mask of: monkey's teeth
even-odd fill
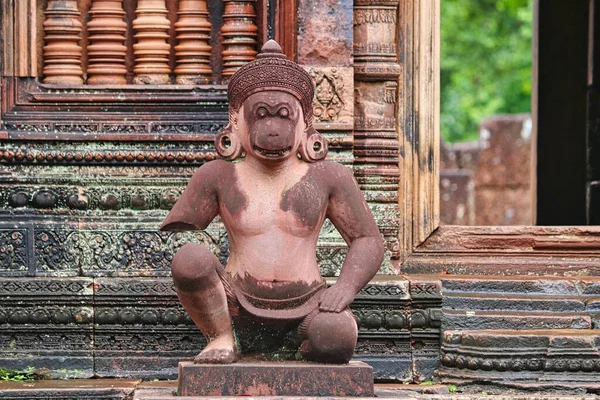
[[[253,146],[254,150],[260,154],[269,157],[277,157],[286,155],[291,151],[291,147],[283,150],[278,150],[272,151],[261,148],[257,146]]]

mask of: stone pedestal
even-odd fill
[[[195,364],[191,362],[179,362],[179,380],[178,395],[183,396],[336,396],[374,396],[373,373],[372,367],[362,362],[351,362],[346,365],[331,365],[300,362],[242,362],[226,365],[204,364]]]

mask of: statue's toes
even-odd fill
[[[198,356],[195,357],[194,362],[198,364],[204,363],[209,364],[227,364],[235,362],[238,358],[238,354],[234,351],[229,349],[213,349],[201,352]]]

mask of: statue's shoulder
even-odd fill
[[[345,180],[353,178],[353,174],[351,169],[344,165],[337,162],[326,160],[321,160],[311,163],[310,166],[311,170],[320,175],[333,179],[341,179]]]
[[[224,180],[228,180],[233,173],[234,165],[230,162],[229,162],[220,159],[207,162],[194,172],[189,183],[189,187],[198,189],[202,187],[205,188],[210,188],[217,189]]]
[[[348,167],[337,162],[326,160],[321,160],[310,164],[311,171],[314,177],[318,177],[319,180],[326,183],[332,193],[342,188],[352,187],[356,185],[352,170]]]
[[[211,178],[215,178],[220,176],[224,174],[228,174],[232,172],[234,168],[234,164],[230,162],[218,159],[207,162],[200,167],[194,174],[194,178],[200,178],[204,179]]]

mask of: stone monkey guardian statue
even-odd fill
[[[209,343],[195,359],[195,363],[233,363],[244,353],[287,355],[324,363],[347,363],[353,355],[358,329],[349,306],[356,295],[378,271],[383,258],[384,248],[380,233],[350,170],[338,163],[325,161],[327,142],[312,126],[313,85],[309,75],[297,64],[286,59],[276,41],[268,41],[256,60],[240,68],[231,79],[228,87],[229,109],[229,124],[216,138],[216,149],[224,159],[208,162],[195,172],[189,184],[161,226],[164,231],[204,230],[216,216],[220,216],[227,230],[230,242],[230,255],[225,269],[207,248],[200,244],[187,244],[178,251],[172,262],[172,275],[180,302]],[[329,218],[350,247],[336,283],[327,289],[317,264],[316,249],[319,232],[325,218]]]

